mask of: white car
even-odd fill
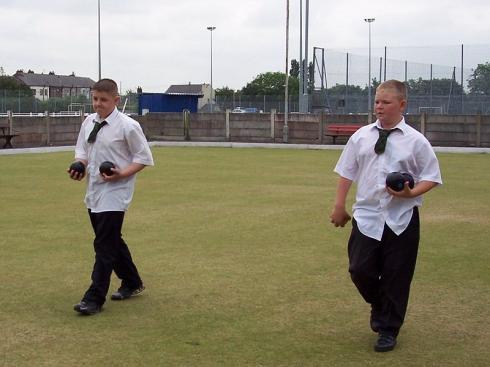
[[[237,107],[235,108],[230,112],[235,113],[244,113],[246,112],[244,108],[240,107]]]

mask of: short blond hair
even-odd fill
[[[380,84],[377,88],[377,90],[387,90],[389,89],[395,92],[401,100],[407,100],[407,88],[406,84],[400,81],[396,80],[387,80]]]

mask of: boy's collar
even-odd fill
[[[408,126],[405,121],[404,117],[402,115],[402,119],[394,126],[390,129],[386,129],[388,130],[400,129],[404,134],[407,126]],[[375,128],[386,130],[385,128],[382,127],[381,123],[378,118],[373,125],[373,127],[377,127]]]
[[[101,119],[99,115],[97,114],[96,113],[96,117],[94,121],[100,122],[105,121],[110,125],[112,121],[113,123],[114,121],[119,112],[117,108],[118,107],[115,107],[111,114],[104,119]]]

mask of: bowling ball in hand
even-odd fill
[[[409,188],[412,189],[414,188],[414,179],[412,175],[408,173],[402,173],[405,179],[405,183],[407,180],[409,183]]]
[[[392,172],[387,176],[386,181],[386,185],[390,188],[395,191],[401,191],[403,190],[406,179],[400,172]]]
[[[108,161],[104,161],[99,167],[99,172],[108,176],[109,176],[113,175],[113,171],[110,169],[115,168],[115,166],[112,162]]]
[[[69,168],[70,171],[74,171],[78,173],[83,175],[85,172],[85,165],[80,161],[76,161],[72,163]]]

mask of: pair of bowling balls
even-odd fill
[[[394,172],[392,172],[387,176],[386,181],[386,185],[390,188],[395,191],[402,191],[406,182],[408,181],[409,183],[409,187],[411,190],[414,186],[414,180],[412,175],[408,173]]]
[[[99,172],[108,176],[109,176],[113,175],[113,171],[110,169],[115,168],[115,166],[112,162],[108,161],[104,161],[100,166],[99,168]],[[80,161],[76,161],[71,164],[69,169],[70,171],[74,171],[80,174],[84,174],[85,172],[85,165]]]

